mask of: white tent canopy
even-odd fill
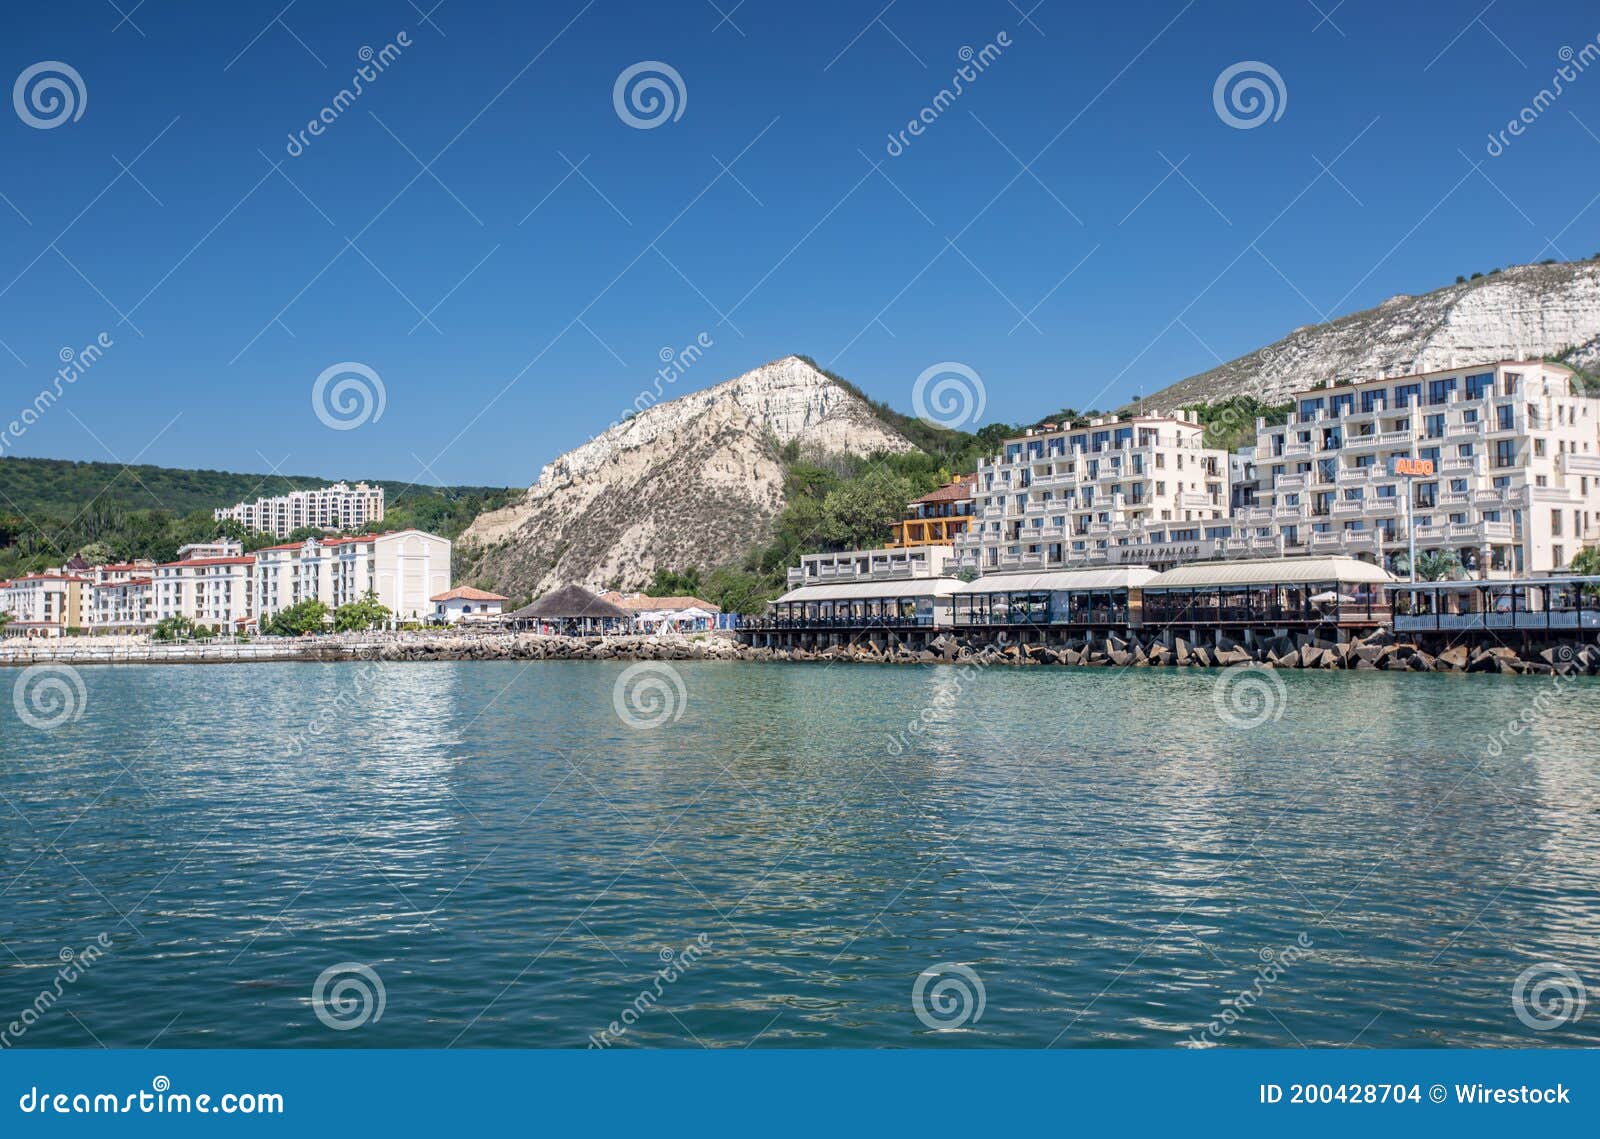
[[[952,578],[914,578],[877,582],[852,582],[835,584],[802,586],[779,597],[773,604],[931,597],[936,598],[948,597],[960,589],[964,583]]]
[[[1150,579],[1144,586],[1146,592],[1170,589],[1200,589],[1233,586],[1322,584],[1356,585],[1360,584],[1379,585],[1398,580],[1381,567],[1351,557],[1335,556],[1205,562],[1191,563],[1168,570]]]
[[[966,583],[959,584],[955,592],[959,594],[979,594],[1009,592],[1031,592],[1138,588],[1158,574],[1143,565],[1125,565],[1116,567],[1025,573],[991,574]]]

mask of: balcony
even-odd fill
[[[1288,491],[1305,490],[1308,486],[1308,474],[1302,473],[1298,474],[1286,474],[1277,476],[1274,486],[1277,491]]]

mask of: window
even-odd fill
[[[1438,484],[1434,482],[1416,483],[1415,492],[1415,505],[1419,507],[1432,507],[1436,505]]]
[[[1516,446],[1514,440],[1497,440],[1495,448],[1495,467],[1500,468],[1513,467],[1516,462]]]
[[[1513,430],[1515,425],[1513,405],[1506,404],[1497,407],[1497,430]]]
[[[1542,438],[1535,438],[1533,441],[1533,453],[1535,457],[1544,457],[1546,453],[1546,441]]]
[[[1445,416],[1442,412],[1424,416],[1424,431],[1427,438],[1439,438],[1445,434]]]
[[[1406,384],[1397,386],[1395,390],[1395,408],[1409,407],[1413,402],[1421,401],[1422,387],[1420,383]]]
[[[1562,525],[1562,515],[1560,510],[1552,509],[1551,514],[1551,533],[1552,537],[1559,537],[1563,536]]]
[[[1428,386],[1430,406],[1447,403],[1451,394],[1457,388],[1457,380],[1452,378],[1430,381]]]
[[[1487,394],[1492,394],[1493,390],[1494,374],[1492,372],[1465,376],[1464,385],[1466,399],[1478,399]]]

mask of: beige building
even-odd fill
[[[1231,535],[1201,557],[1240,554],[1350,554],[1403,571],[1409,544],[1407,498],[1418,553],[1453,551],[1471,577],[1504,577],[1560,571],[1582,547],[1600,536],[1600,402],[1576,393],[1572,371],[1554,363],[1508,361],[1424,374],[1394,377],[1301,392],[1285,425],[1258,424],[1254,505],[1239,509]],[[1415,468],[1429,473],[1408,479],[1391,473],[1395,459],[1422,460]]]
[[[178,617],[225,632],[237,631],[251,622],[254,617],[251,588],[255,559],[247,555],[213,557],[192,557],[158,565],[153,570],[153,605],[155,621]]]
[[[1047,424],[1005,444],[1002,454],[979,463],[972,523],[955,544],[961,568],[984,573],[1134,562],[1155,564],[1183,559],[1182,551],[1214,535],[1218,525],[1225,526],[1229,505],[1229,454],[1205,446],[1204,431],[1193,412],[1181,412],[1174,416],[1103,417],[1073,429]]]
[[[146,561],[104,564],[91,568],[86,607],[88,626],[97,633],[132,633],[146,631],[155,624],[155,594],[154,581],[155,563]]]
[[[85,598],[86,578],[62,571],[48,571],[29,575],[10,581],[0,581],[0,611],[8,615],[9,620],[4,627],[5,637],[61,637],[70,629],[81,629],[86,625]]]
[[[270,533],[283,539],[298,528],[314,527],[333,532],[356,530],[370,522],[382,521],[385,511],[385,492],[382,486],[372,486],[360,481],[353,487],[343,481],[324,488],[292,492],[281,496],[267,497],[213,511],[217,520],[230,519],[238,522],[249,530]]]
[[[434,597],[450,589],[452,543],[448,539],[413,529],[389,533],[363,535],[290,543],[255,551],[254,614],[262,619],[303,600],[316,599],[335,609],[375,591],[378,601],[403,621],[426,620],[434,614]]]

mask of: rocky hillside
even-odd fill
[[[896,453],[914,450],[910,441],[884,425],[865,402],[803,360],[792,355],[705,390],[650,407],[547,465],[519,504],[480,515],[461,537],[468,567],[462,577],[517,598],[536,596],[564,583],[634,589],[645,585],[658,567],[729,564],[766,539],[784,504],[784,466],[778,448],[794,443],[806,455]]]
[[[1396,295],[1374,308],[1295,330],[1272,345],[1176,383],[1144,399],[1152,412],[1250,394],[1271,404],[1318,381],[1353,380],[1450,368],[1477,362],[1546,357],[1564,358],[1586,370],[1600,363],[1600,260],[1580,262],[1518,266],[1418,296]]]

